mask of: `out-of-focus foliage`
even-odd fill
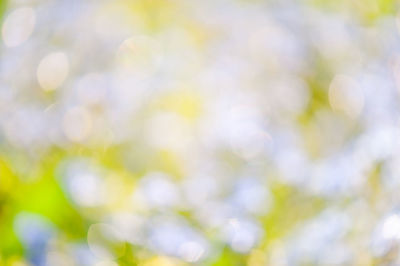
[[[131,0],[12,0],[0,2],[1,34],[0,57],[0,265],[18,266],[23,265],[139,265],[143,266],[184,265],[400,265],[400,214],[399,210],[400,168],[399,88],[400,84],[400,30],[399,3],[394,0],[269,0]]]

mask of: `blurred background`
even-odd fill
[[[0,44],[0,265],[11,266],[133,265],[148,266],[213,265],[285,266],[334,265],[400,265],[400,29],[399,2],[394,0],[5,0],[0,0],[1,39]]]

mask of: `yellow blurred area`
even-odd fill
[[[156,104],[155,108],[158,108],[162,110],[167,111],[175,112],[185,118],[192,123],[195,123],[197,118],[201,116],[203,107],[203,103],[201,95],[197,92],[192,90],[177,90],[162,96]]]
[[[176,260],[176,259],[164,256],[157,256],[145,261],[139,265],[142,266],[184,266],[189,264],[184,263],[181,261]]]

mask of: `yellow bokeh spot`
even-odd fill
[[[266,265],[266,257],[265,252],[264,252],[261,250],[255,250],[251,252],[248,258],[247,265],[250,266],[259,266]]]
[[[195,92],[186,90],[179,90],[168,94],[161,98],[160,102],[161,108],[171,111],[175,112],[191,121],[193,121],[201,115],[202,109],[202,97]]]
[[[10,191],[10,189],[12,188],[14,177],[13,179],[13,174],[11,170],[8,166],[4,161],[0,160],[0,192],[3,191]]]
[[[142,263],[141,266],[181,266],[186,265],[186,264],[178,260],[171,258],[163,256],[159,256],[161,257],[155,257],[148,260]]]

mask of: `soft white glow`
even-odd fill
[[[152,172],[143,177],[137,190],[133,196],[133,200],[136,202],[142,203],[149,207],[171,207],[175,205],[179,202],[179,193],[176,186],[168,175],[158,172]]]
[[[61,52],[54,52],[45,56],[40,62],[37,69],[37,77],[39,84],[44,91],[51,91],[56,89],[61,86],[64,81],[67,77],[69,70],[69,65],[68,58],[65,53]]]
[[[149,37],[145,36],[134,36],[124,41],[120,46],[117,53],[117,63],[123,71],[127,71],[139,78],[146,78],[153,74],[159,67],[161,63],[162,59],[162,50],[158,42]]]
[[[183,243],[180,247],[179,252],[181,256],[185,261],[190,262],[195,262],[199,260],[203,254],[204,253],[204,249],[201,244],[200,244],[196,242],[191,241]]]
[[[79,142],[83,141],[88,137],[91,132],[93,122],[90,113],[86,109],[78,107],[74,107],[67,111],[64,117],[63,124],[63,129],[65,134],[68,139],[74,142]]]
[[[233,201],[235,205],[251,213],[266,213],[271,205],[271,200],[269,194],[264,185],[259,182],[254,178],[245,178],[238,181],[236,185],[235,191],[233,195]]]
[[[400,217],[397,215],[392,215],[386,219],[383,224],[382,231],[383,237],[386,239],[400,239]]]
[[[104,77],[100,74],[94,73],[86,75],[79,79],[76,86],[77,94],[78,98],[82,103],[90,105],[97,104],[101,103],[105,98],[107,89],[106,84]]]
[[[32,8],[28,7],[22,7],[15,10],[7,16],[3,24],[2,31],[2,37],[4,42],[6,46],[10,47],[14,47],[20,45],[28,39],[32,33],[35,25],[36,17],[35,12]]]
[[[101,204],[103,200],[104,194],[103,184],[99,177],[94,174],[90,173],[83,173],[79,174],[76,174],[69,177],[68,182],[69,191],[72,198],[76,203],[82,206],[88,206],[86,207],[95,206]]]
[[[337,75],[333,80],[330,85],[329,90],[329,101],[332,107],[335,111],[339,111],[343,112],[350,117],[355,118],[360,114],[363,108],[364,102],[364,96],[362,90],[357,82],[351,78],[347,76],[343,75]]]
[[[146,129],[147,130],[146,135],[148,142],[153,146],[157,148],[166,149],[170,149],[176,151],[181,151],[187,149],[191,139],[190,128],[186,121],[180,116],[174,113],[170,112],[161,112],[154,115],[148,122]]]
[[[228,241],[232,249],[236,251],[241,253],[245,253],[252,249],[258,240],[260,236],[260,229],[252,222],[240,219],[232,218],[229,222],[225,229],[225,233]]]

